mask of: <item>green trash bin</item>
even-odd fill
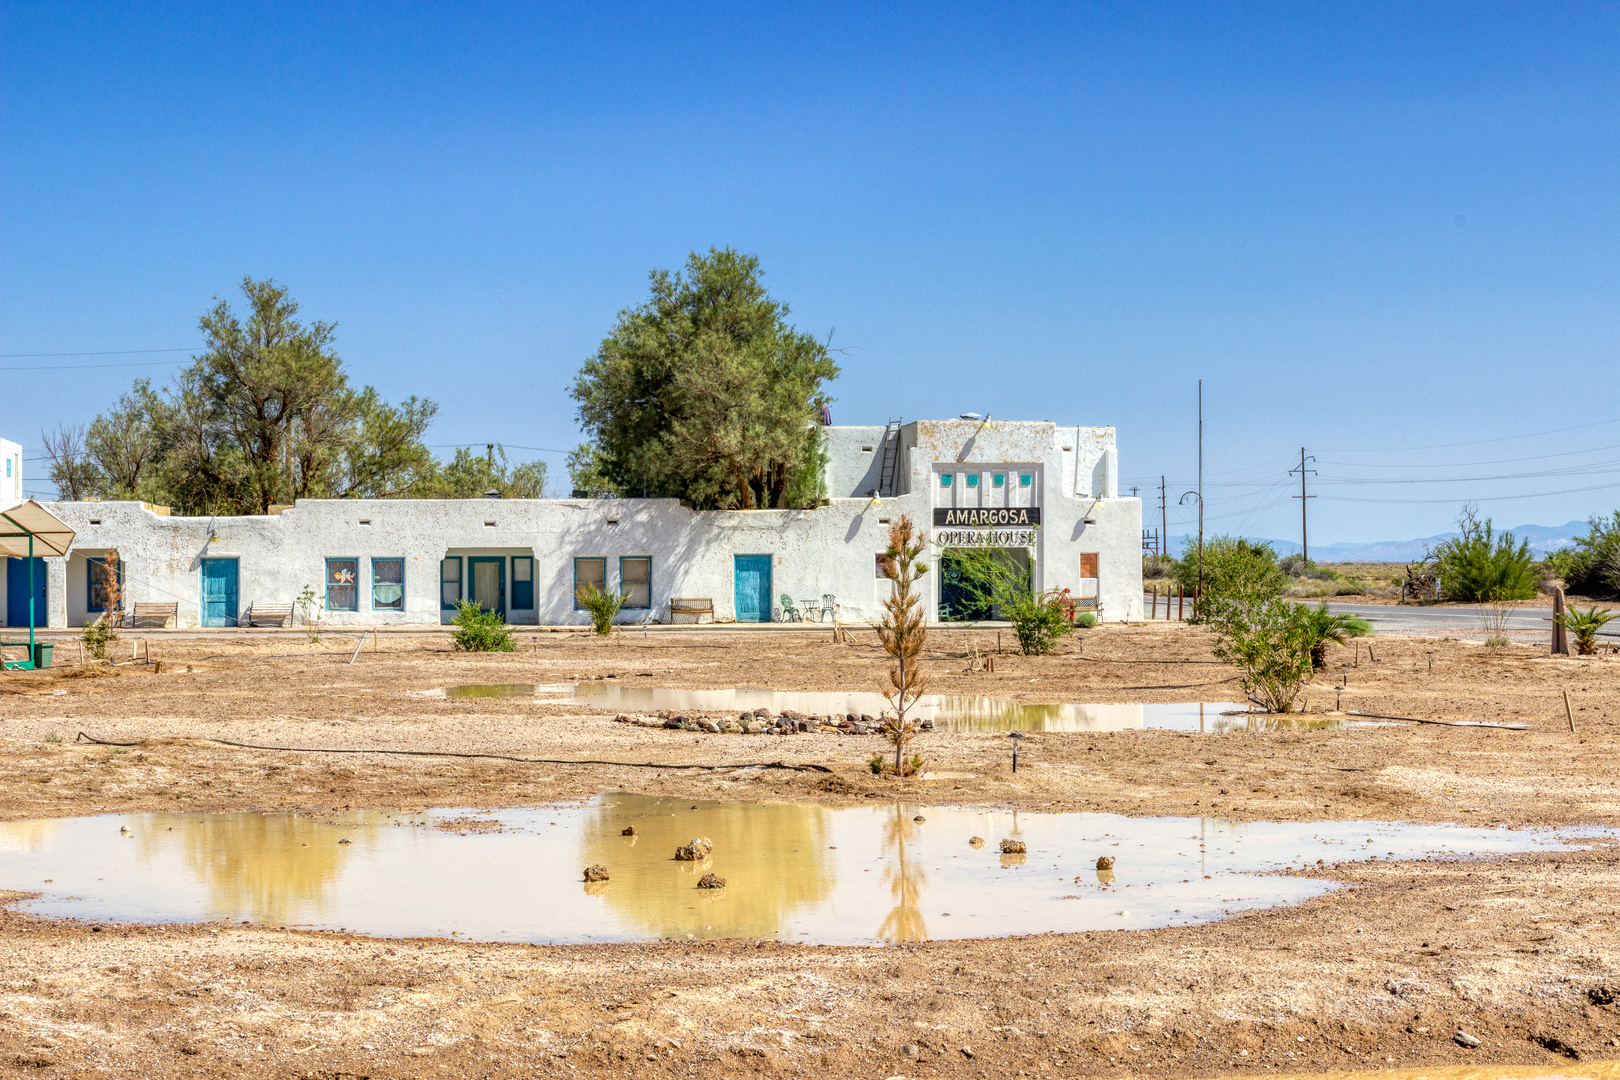
[[[54,642],[36,641],[33,647],[34,651],[33,657],[35,669],[47,669],[52,667]]]

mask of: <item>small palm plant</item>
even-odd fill
[[[1330,644],[1344,645],[1352,638],[1372,635],[1372,626],[1367,620],[1355,615],[1330,613],[1324,601],[1314,608],[1302,605],[1298,614],[1299,630],[1307,645],[1313,669],[1322,669],[1325,665],[1325,649]]]
[[[580,605],[590,614],[595,631],[599,635],[607,635],[611,633],[614,620],[628,598],[628,594],[609,593],[592,583],[587,583],[576,588],[576,597]]]
[[[1599,632],[1606,624],[1620,617],[1620,614],[1607,609],[1600,609],[1594,605],[1584,612],[1576,608],[1569,608],[1555,619],[1573,635],[1578,655],[1594,655],[1596,651],[1596,639]]]

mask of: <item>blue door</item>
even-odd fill
[[[236,626],[238,619],[238,560],[225,558],[206,558],[201,560],[202,586],[201,620],[203,626]]]
[[[29,576],[30,560],[33,565],[34,614],[33,625],[44,626],[47,622],[46,593],[46,571],[44,558],[30,559],[14,557],[7,559],[7,625],[14,627],[26,627],[30,625],[29,602]]]
[[[734,603],[737,622],[769,622],[771,618],[771,569],[772,555],[739,555],[734,557]]]

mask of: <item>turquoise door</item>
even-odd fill
[[[25,558],[13,557],[7,559],[7,625],[14,627],[26,627],[30,625],[29,597],[30,561],[32,565],[34,604],[32,625],[43,626],[47,623],[46,593],[46,571],[44,559],[37,557],[31,560]]]
[[[225,627],[238,625],[238,563],[237,559],[217,558],[201,559],[202,588],[201,621],[203,626]]]
[[[771,618],[771,555],[739,555],[734,557],[734,603],[737,622],[769,622]]]

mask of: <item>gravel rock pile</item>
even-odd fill
[[[622,713],[616,716],[616,722],[651,728],[713,734],[749,734],[786,735],[815,733],[866,736],[882,734],[885,720],[868,714],[824,715],[808,715],[789,710],[776,714],[762,708],[747,713],[703,714],[666,711],[651,715]],[[933,730],[933,721],[925,719],[919,723],[920,730]]]

